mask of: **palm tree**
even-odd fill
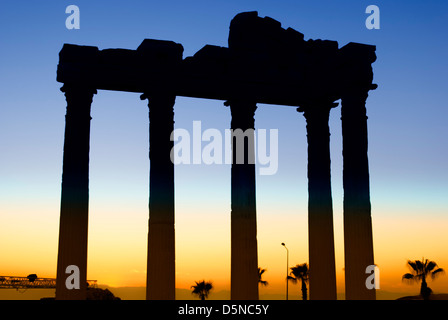
[[[262,285],[263,286],[267,286],[268,284],[268,282],[263,280],[262,281],[262,277],[263,273],[267,271],[266,269],[261,269],[263,268],[258,267],[258,283]]]
[[[304,264],[298,264],[294,267],[289,268],[291,269],[290,276],[288,276],[288,279],[292,281],[293,283],[297,283],[297,281],[301,281],[302,285],[301,288],[302,294],[302,298],[303,300],[307,300],[307,288],[306,284],[309,280],[309,269],[307,263],[302,263]]]
[[[433,261],[429,261],[428,259],[422,259],[422,261],[418,260],[412,261],[408,259],[407,265],[409,266],[412,273],[407,273],[402,276],[402,280],[407,280],[411,282],[416,281],[416,282],[421,281],[421,285],[420,294],[424,300],[428,300],[432,290],[427,286],[426,277],[429,276],[433,279],[441,273],[445,272],[442,268],[438,268],[437,264]]]
[[[209,297],[208,296],[210,292],[213,288],[212,282],[206,282],[203,280],[199,282],[195,281],[196,285],[191,286],[191,288],[193,288],[192,294],[196,295],[202,300],[204,300]]]

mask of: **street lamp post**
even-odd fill
[[[287,262],[286,267],[287,265],[286,272],[286,300],[288,300],[288,278],[289,262],[289,251],[285,244],[286,243],[281,243],[282,247],[283,245],[287,251]]]

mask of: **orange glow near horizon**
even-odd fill
[[[146,286],[147,211],[143,209],[127,214],[120,208],[110,208],[107,212],[94,207],[91,211],[89,230],[88,278],[113,287],[131,287]],[[448,236],[445,227],[448,223],[448,217],[431,215],[426,219],[410,214],[406,218],[399,213],[390,218],[386,213],[374,212],[373,218],[375,261],[380,270],[380,291],[399,292],[415,295],[419,292],[419,284],[409,285],[401,281],[401,276],[409,271],[405,261],[425,258],[436,261],[441,268],[448,270],[448,260],[445,253]],[[216,206],[214,213],[196,208],[178,209],[176,217],[176,288],[189,289],[195,282],[203,279],[214,283],[214,292],[230,289],[230,219],[229,208]],[[1,275],[25,276],[34,272],[40,277],[54,278],[56,270],[58,231],[58,210],[50,213],[43,212],[33,221],[21,221],[20,215],[7,216],[11,223],[9,228],[3,228],[0,241],[10,245],[3,245]],[[267,270],[263,277],[270,285],[260,288],[260,295],[276,294],[281,295],[285,293],[286,251],[280,244],[285,242],[289,250],[289,267],[308,261],[306,212],[294,213],[285,207],[280,217],[265,208],[258,211],[258,254],[259,266]],[[335,212],[335,243],[338,292],[344,292],[344,268],[342,215]],[[435,293],[448,292],[448,275],[442,275],[437,279],[428,283]],[[300,286],[290,284],[289,294],[299,298]],[[46,221],[46,230],[42,226],[42,220]],[[28,236],[15,236],[21,234]]]

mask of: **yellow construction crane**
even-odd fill
[[[8,276],[0,276],[0,289],[9,289],[14,288],[18,290],[29,289],[47,289],[56,288],[56,279],[52,278],[40,278],[35,274],[30,274],[26,277]],[[87,280],[88,286],[90,288],[97,288],[97,280]]]

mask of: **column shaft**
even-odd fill
[[[366,270],[367,266],[374,264],[372,228],[369,182],[367,124],[365,102],[367,98],[367,91],[355,92],[353,91],[342,96],[342,109],[343,159],[344,219],[345,278],[346,288],[346,299],[375,299],[375,289],[368,290],[365,283],[367,277]]]
[[[87,252],[89,192],[88,188],[89,178],[89,160],[90,112],[93,95],[97,91],[90,88],[71,86],[65,86],[60,90],[65,92],[67,105],[64,146],[62,183],[59,239],[56,290],[56,299],[86,299],[87,277]],[[67,289],[66,284],[66,279],[72,273],[66,274],[66,268],[72,264],[79,268],[79,289]]]
[[[254,153],[254,115],[256,108],[256,104],[252,103],[236,101],[231,101],[230,106],[232,117],[231,128],[236,137],[232,137],[232,144],[233,160],[231,170],[231,300],[258,300],[258,266],[257,243],[256,198],[255,170]],[[244,149],[244,163],[240,163],[241,157],[240,151]],[[244,148],[239,148],[238,143],[244,143]],[[246,137],[242,139],[242,132]]]
[[[336,283],[334,241],[331,182],[330,136],[328,123],[330,110],[333,106],[333,103],[322,105],[314,105],[298,110],[303,111],[307,122],[308,160],[308,189],[309,193],[308,210],[309,245],[310,285],[310,299],[315,300],[337,300]]]
[[[153,300],[175,300],[175,238],[174,215],[174,165],[170,158],[170,153],[174,142],[169,138],[174,128],[174,111],[175,95],[164,95],[152,95],[148,97],[150,128],[149,132],[150,138],[150,180],[149,213],[148,248],[147,265],[147,281],[146,298]]]

